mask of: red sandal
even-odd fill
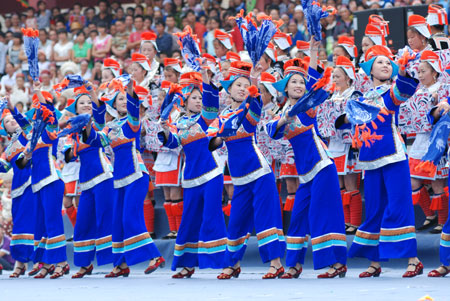
[[[440,273],[437,269],[433,270],[428,273],[428,277],[435,277],[433,278],[440,277],[445,277],[448,273],[449,275],[450,271],[446,266],[441,266],[445,271],[444,273]]]
[[[371,272],[365,271],[359,275],[359,278],[379,277],[381,273],[381,267],[370,266],[369,268],[375,269],[374,270],[374,272]]]
[[[163,268],[165,267],[165,259],[161,256],[156,260],[155,264],[148,266],[146,270],[144,272],[145,274],[149,274],[152,273],[157,270],[158,267]]]
[[[236,268],[230,267],[227,268],[232,270],[232,273],[230,274],[224,273],[222,272],[219,276],[218,274],[217,279],[222,280],[227,280],[233,278],[231,277],[238,278],[241,272],[241,268],[239,267]]]
[[[191,278],[191,277],[194,273],[195,272],[195,268],[194,268],[191,270],[190,270],[185,267],[181,270],[181,271],[173,275],[172,278],[175,279]],[[185,274],[181,273],[184,271],[188,272]]]
[[[111,271],[109,274],[105,275],[105,278],[116,278],[121,276],[126,277],[128,277],[130,273],[130,271],[129,267],[127,267],[123,269],[119,267],[116,268],[119,269],[119,272],[115,273],[114,271]]]
[[[52,279],[57,279],[65,275],[69,274],[70,270],[70,267],[68,263],[67,262],[64,266],[58,265],[56,266],[62,269],[61,270],[60,272],[56,272],[49,278]]]
[[[47,268],[44,266],[42,266],[42,267],[37,275],[34,276],[35,279],[41,279],[45,278],[48,274],[53,275],[53,274],[55,270],[55,266],[53,265],[52,265],[48,268]],[[43,270],[45,270],[45,274],[39,273]]]
[[[18,278],[23,275],[25,274],[26,266],[25,268],[25,264],[22,268],[15,268],[20,271],[18,272],[14,271],[9,277],[10,278]]]
[[[335,270],[334,272],[330,274],[331,273],[326,272],[317,276],[317,278],[322,279],[334,278],[337,276],[339,276],[339,278],[344,278],[346,274],[347,270],[347,267],[344,265],[339,268],[337,268],[333,266],[331,267]]]
[[[269,272],[262,276],[262,279],[270,279],[281,278],[285,271],[283,266],[282,266],[279,268],[277,268],[273,266],[270,267],[276,269],[276,271],[275,273],[271,273]]]
[[[91,275],[93,270],[93,264],[92,264],[86,268],[85,267],[81,267],[81,269],[85,270],[82,272],[78,272],[73,275],[72,274],[72,279],[77,279],[82,278],[86,275]]]
[[[35,276],[38,272],[39,274],[40,269],[44,266],[43,265],[42,263],[39,263],[37,267],[32,269],[28,274],[28,276]]]
[[[288,272],[284,273],[281,277],[281,279],[291,279],[295,278],[295,279],[299,278],[299,277],[302,272],[302,268],[301,266],[298,270],[296,267],[290,267],[290,268],[295,270],[295,274],[292,274]]]
[[[421,262],[416,263],[418,264],[415,264],[411,263],[407,265],[415,266],[415,270],[413,271],[406,271],[403,275],[402,277],[405,278],[410,278],[423,274],[423,270],[424,266],[423,265]]]

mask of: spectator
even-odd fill
[[[84,32],[80,31],[77,35],[75,41],[75,42],[71,51],[71,61],[73,61],[76,63],[81,63],[82,59],[83,60],[91,61],[91,57],[92,45],[86,42],[86,36]]]
[[[86,59],[82,59],[80,63],[80,71],[78,74],[85,80],[91,81],[92,74],[89,67],[89,63]]]
[[[203,37],[206,31],[206,26],[197,21],[195,13],[193,10],[187,10],[186,15],[186,22],[187,20],[189,26],[193,29],[194,33],[197,35],[200,40],[201,43],[203,43]]]
[[[6,35],[2,32],[0,30],[0,75],[3,75],[5,72],[6,57],[8,49],[6,38]]]
[[[138,5],[135,7],[134,14],[135,15],[144,15],[144,7],[142,5]]]
[[[125,23],[126,31],[130,32],[130,33],[134,31],[133,22],[133,17],[129,15],[128,14],[125,18]]]
[[[23,26],[23,25],[21,22],[19,14],[15,13],[13,13],[11,17],[11,26],[8,30],[13,32],[14,33],[20,33]]]
[[[99,35],[93,40],[92,49],[92,55],[95,61],[99,61],[107,57],[109,57],[111,49],[112,41],[112,37],[107,32],[107,24],[103,22],[98,22],[97,27]]]
[[[26,10],[26,20],[25,24],[26,28],[30,28],[37,29],[38,27],[37,20],[35,16],[35,9],[32,7],[28,7]]]
[[[1,79],[0,84],[1,86],[0,95],[4,96],[5,95],[11,93],[11,92],[16,80],[15,68],[13,64],[9,62],[5,64],[5,73],[6,73]]]
[[[127,43],[130,32],[126,30],[126,28],[125,23],[123,19],[118,19],[115,24],[117,31],[117,33],[113,36],[112,41],[112,45],[111,50],[113,55],[123,60],[127,58],[128,54]]]
[[[158,49],[159,49],[161,58],[168,57],[172,56],[171,55],[172,49],[172,36],[165,32],[165,25],[164,20],[160,19],[156,21],[156,26],[157,36],[156,41]]]
[[[86,25],[90,25],[93,21],[93,19],[95,16],[95,9],[92,7],[88,7],[87,9],[86,7],[84,14],[86,17]]]
[[[145,16],[144,21],[144,31],[153,31],[153,21],[152,17],[148,16]]]
[[[176,27],[176,21],[174,16],[173,15],[169,15],[166,19],[166,32],[172,36],[172,54],[173,56],[173,51],[180,49],[179,48],[178,42],[177,44],[178,38],[173,34],[181,31],[180,29]]]
[[[15,262],[10,253],[10,248],[11,238],[5,234],[5,231],[2,224],[0,224],[0,263],[3,267],[4,270],[13,270]]]
[[[16,79],[15,83],[12,87],[11,93],[10,95],[10,99],[13,105],[15,106],[19,103],[21,104],[21,108],[18,107],[19,111],[21,111],[26,106],[27,106],[30,100],[30,95],[29,90],[25,83],[25,75],[21,73],[20,73],[16,75]]]
[[[49,32],[49,39],[53,46],[58,42],[58,35],[56,30],[52,29]]]
[[[98,3],[99,9],[99,13],[93,17],[92,22],[98,26],[100,22],[102,22],[106,24],[109,27],[112,21],[112,17],[108,12],[108,8],[109,4],[107,0],[100,0]]]
[[[208,30],[205,34],[204,39],[204,43],[203,48],[208,54],[215,55],[214,45],[213,42],[215,38],[214,36],[214,32],[215,30],[220,28],[220,19],[216,17],[210,17],[208,20],[207,26]]]
[[[116,24],[117,20],[123,20],[125,17],[125,13],[123,8],[122,7],[118,7],[116,11],[116,13],[114,17],[113,23],[111,24]]]
[[[38,29],[48,29],[50,26],[50,22],[51,14],[50,10],[47,9],[47,5],[46,2],[41,0],[42,1],[39,1],[37,5],[38,9],[37,16],[37,21]]]
[[[40,42],[39,45],[39,49],[43,51],[45,54],[47,60],[49,60],[51,59],[52,49],[52,41],[49,40],[48,37],[47,31],[44,29],[40,29],[39,32],[39,38]]]
[[[80,3],[76,2],[73,6],[72,14],[69,16],[69,20],[68,25],[71,29],[71,25],[75,22],[79,24],[84,27],[86,24],[86,17],[83,15],[81,15],[81,11],[82,7]]]
[[[342,34],[353,36],[352,19],[352,15],[350,11],[347,6],[343,5],[342,4],[339,10],[339,17],[336,23],[336,25],[333,36],[336,41],[340,35],[344,35]]]
[[[140,43],[141,39],[141,35],[144,30],[143,31],[144,21],[143,16],[139,15],[134,18],[134,24],[135,30],[134,32],[130,34],[127,45],[127,49],[131,51],[131,53],[132,53],[139,50]]]
[[[41,87],[43,91],[46,91],[50,93],[55,97],[56,96],[55,92],[53,88],[53,85],[57,83],[53,83],[51,79],[51,72],[48,70],[42,70],[40,73],[40,75]]]
[[[61,29],[57,31],[59,41],[54,45],[53,52],[53,59],[56,63],[57,67],[61,67],[64,63],[70,60],[70,51],[71,51],[73,47],[73,43],[72,42],[68,40],[68,34],[66,30],[62,29]]]
[[[61,11],[59,7],[53,7],[52,10],[52,15],[50,20],[50,24],[51,26],[55,26],[57,23],[58,22],[62,22],[65,29],[65,21],[64,17],[61,13]],[[56,29],[58,29],[57,27]]]
[[[44,70],[48,70],[50,66],[50,62],[51,61],[47,60],[45,52],[41,49],[38,52],[38,66],[40,71]]]
[[[196,17],[200,16],[200,15],[202,12],[202,8],[200,4],[196,3],[198,1],[194,0],[187,0],[187,5],[182,6],[182,11],[187,14],[191,11],[195,14]]]
[[[296,21],[293,19],[291,19],[288,24],[288,33],[291,34],[292,44],[295,45],[298,40],[304,41],[305,39],[305,38],[302,33],[298,30],[298,27]]]
[[[20,52],[22,49],[22,43],[23,43],[22,39],[22,35],[20,32],[16,32],[14,33],[13,34],[13,42],[11,46],[9,48],[7,54],[7,62],[11,62],[14,66],[20,66],[21,61],[19,57]]]

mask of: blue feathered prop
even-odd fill
[[[365,125],[370,123],[373,129],[376,130],[377,126],[375,122],[377,119],[382,122],[386,121],[382,115],[389,115],[388,111],[384,108],[381,108],[364,103],[362,101],[355,99],[349,99],[345,109],[346,115],[349,121],[352,125],[352,131],[353,135],[352,140],[352,145],[354,148],[358,147],[358,148],[362,147],[363,142],[368,148],[377,140],[381,140],[383,136],[371,131],[369,127]]]
[[[258,16],[257,20],[261,22],[261,25],[258,29],[257,25],[252,18],[252,13],[250,13],[245,17],[243,16],[244,12],[242,9],[237,16],[231,18],[235,19],[243,39],[243,41],[254,66],[256,66],[267,48],[269,43],[279,28],[283,23],[282,21],[274,21],[268,16],[264,15]]]
[[[248,98],[239,106],[238,110],[229,113],[225,115],[219,116],[219,128],[218,132],[213,133],[212,136],[223,137],[228,137],[235,136],[237,131],[241,125],[244,119],[248,112],[249,105],[254,98],[250,97],[246,97]]]
[[[197,72],[201,69],[200,61],[201,57],[201,53],[200,48],[197,42],[197,36],[193,34],[192,30],[190,26],[186,26],[183,32],[173,34],[178,37],[178,43],[180,47],[182,56],[188,66]]]
[[[332,68],[330,67],[325,70],[323,75],[312,87],[303,97],[298,100],[288,113],[288,116],[293,117],[301,113],[308,111],[308,110],[317,106],[324,102],[329,96],[329,94],[324,88],[330,81],[332,72]]]
[[[440,119],[433,127],[430,138],[430,144],[427,152],[424,156],[419,164],[415,167],[415,171],[423,171],[428,173],[430,177],[434,177],[436,173],[437,167],[446,149],[447,143],[448,138],[450,133],[450,118],[449,114],[444,115]]]
[[[169,87],[169,90],[161,106],[160,112],[161,112],[160,116],[161,120],[168,120],[174,104],[180,102],[179,104],[182,106],[184,105],[183,100],[182,90],[182,86],[178,84],[172,83],[166,81],[162,81],[161,87]]]
[[[31,138],[29,142],[29,147],[28,152],[33,152],[40,138],[48,123],[54,123],[55,119],[54,114],[48,108],[41,104],[37,104],[37,105],[33,119],[33,127],[32,134]]]
[[[68,126],[61,131],[58,135],[58,139],[59,138],[75,133],[80,133],[83,129],[89,122],[91,118],[91,114],[81,114],[71,118],[67,121],[68,125]]]
[[[38,52],[38,48],[40,42],[38,37],[40,32],[31,28],[22,28],[23,37],[24,43],[25,54],[27,55],[29,67],[29,72],[34,82],[39,80]]]
[[[306,20],[307,20],[307,26],[309,34],[314,37],[315,41],[322,41],[322,31],[321,33],[322,28],[320,20],[329,16],[336,13],[336,9],[332,7],[321,7],[320,4],[312,0],[302,0],[302,5]]]
[[[80,87],[86,84],[89,81],[84,80],[80,75],[67,75],[63,80],[62,82],[53,86],[53,87],[55,91],[58,95],[63,91],[67,89],[76,88]],[[90,88],[92,87],[87,87],[88,90],[92,89]]]
[[[8,104],[8,100],[6,98],[2,98],[1,100],[0,98],[0,116],[3,116],[3,113],[5,109],[6,109]]]

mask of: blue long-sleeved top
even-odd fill
[[[244,119],[235,136],[228,137],[224,140],[228,151],[228,165],[232,179],[233,185],[244,185],[272,172],[271,168],[268,163],[266,158],[263,156],[256,143],[255,134],[260,118],[262,106],[262,101],[259,96],[254,98]],[[227,109],[222,113],[225,115],[233,111],[232,109]]]
[[[28,142],[23,131],[13,134],[11,143],[7,147],[3,153],[0,159],[0,172],[7,173],[12,167],[13,171],[13,175],[11,191],[11,198],[13,199],[18,197],[22,195],[26,189],[31,185],[31,165],[29,161],[24,168],[20,168],[16,165],[16,161],[24,150]]]
[[[371,123],[365,124],[370,130],[378,135],[382,135],[381,140],[377,140],[369,147],[364,144],[360,150],[357,166],[358,169],[368,170],[375,169],[393,163],[405,160],[406,158],[405,150],[396,126],[396,115],[398,115],[400,105],[415,93],[418,84],[415,79],[399,75],[395,83],[390,86],[386,85],[379,86],[367,92],[362,99],[363,102],[382,108],[386,108],[389,113],[388,115],[381,115],[386,121],[375,120],[376,128],[375,130]],[[350,126],[348,124],[340,127],[343,128]]]
[[[82,138],[77,146],[77,156],[80,160],[80,166],[79,177],[80,189],[83,191],[87,190],[104,181],[113,177],[113,170],[112,165],[104,152],[103,146],[96,145],[94,146],[83,142]],[[94,123],[93,128],[96,130],[101,130],[105,123],[104,117],[106,110],[106,106],[104,105],[97,107],[93,102],[93,111]],[[71,140],[70,148],[71,148],[76,141]]]
[[[90,146],[100,148],[110,144],[114,152],[114,169],[113,173],[114,181],[114,187],[119,188],[123,187],[142,177],[144,173],[148,173],[140,154],[140,148],[139,144],[141,127],[139,119],[139,100],[136,96],[134,97],[127,94],[127,116],[109,123],[102,131],[97,131],[92,127],[89,137],[83,143],[90,145]]]
[[[58,124],[57,118],[55,117],[53,122],[47,123],[46,127],[38,141],[38,142],[32,154],[31,165],[31,180],[33,192],[37,192],[44,187],[49,184],[60,179],[60,170],[56,163],[56,156],[58,143],[59,139],[57,138]],[[31,128],[31,125],[23,115],[15,111],[13,115],[18,123],[25,132],[29,132]],[[54,106],[50,103],[40,104],[48,109],[56,116]]]
[[[209,126],[218,116],[219,102],[218,90],[207,84],[203,83],[203,92],[202,97],[203,107],[201,113],[190,116],[182,116],[176,123],[176,133],[169,133],[167,140],[162,132],[157,135],[162,143],[169,148],[176,148],[181,145],[184,150],[186,158],[185,164],[183,168],[182,184],[183,188],[189,188],[201,185],[214,178],[222,173],[216,153],[211,153],[208,148],[210,140],[207,135],[207,130]]]

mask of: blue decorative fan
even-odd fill
[[[199,46],[197,42],[197,36],[193,34],[192,30],[190,26],[186,26],[185,30],[183,32],[174,34],[179,38],[178,43],[180,47],[182,56],[184,59],[187,65],[195,71],[200,71],[201,67],[200,65],[201,53]]]
[[[307,26],[309,34],[314,37],[315,40],[318,41],[322,40],[322,34],[321,30],[322,28],[320,20],[327,17],[331,14],[335,14],[336,10],[332,7],[322,8],[319,4],[312,0],[302,0],[302,5],[306,20],[307,20]]]
[[[83,129],[89,122],[91,118],[91,114],[80,114],[69,119],[67,123],[69,125],[58,134],[58,138],[59,138],[75,133],[80,133]]]
[[[38,37],[40,32],[31,28],[22,28],[23,37],[24,43],[25,54],[27,55],[29,67],[29,72],[34,82],[39,80],[38,52],[38,48],[40,42]]]

